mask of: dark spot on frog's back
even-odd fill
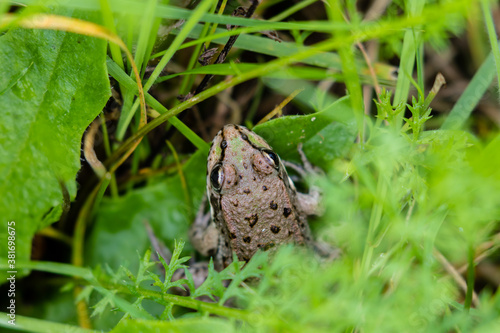
[[[250,243],[251,241],[251,237],[249,236],[245,236],[244,238],[243,236],[243,241],[246,243]]]
[[[250,194],[251,193],[250,189],[247,188],[242,191],[246,194]]]
[[[236,237],[235,233],[231,232],[229,235],[229,236],[231,239],[235,239]]]
[[[227,148],[227,142],[228,141],[224,140],[222,141],[221,142],[220,147],[223,149]]]
[[[281,229],[280,228],[279,226],[271,225],[270,230],[275,234],[279,233]]]
[[[287,207],[285,207],[283,213],[283,214],[285,218],[289,216],[291,213],[291,209]]]
[[[276,210],[278,208],[278,204],[274,202],[274,200],[270,202],[270,207],[272,210]]]
[[[248,222],[248,223],[251,228],[253,228],[258,221],[258,215],[256,214],[252,214],[251,216],[243,218]]]
[[[262,186],[263,191],[267,191],[269,189],[265,186],[266,185]]]

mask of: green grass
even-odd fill
[[[365,11],[353,1],[265,1],[257,7],[258,20],[231,16],[238,3],[227,0],[225,12],[217,12],[215,0],[202,0],[193,9],[179,8],[175,2],[102,0],[98,2],[76,1],[52,6],[29,0],[9,18],[0,4],[0,106],[0,217],[0,245],[14,239],[6,223],[15,220],[16,267],[16,326],[9,325],[7,313],[1,313],[0,327],[36,332],[160,331],[283,331],[288,332],[497,331],[500,327],[500,298],[494,272],[498,271],[500,200],[500,138],[498,127],[498,94],[499,52],[494,19],[498,4],[486,1],[393,1],[377,18],[364,22]],[[286,245],[273,254],[259,253],[246,265],[236,261],[220,273],[209,264],[209,278],[197,289],[188,270],[183,281],[171,281],[174,271],[189,267],[188,257],[197,257],[186,235],[205,192],[206,156],[212,136],[227,121],[243,123],[265,138],[284,160],[299,161],[296,147],[301,142],[308,159],[325,173],[308,180],[323,188],[324,215],[310,220],[314,236],[342,250],[342,257],[332,262],[322,262],[309,250]],[[117,34],[132,52],[142,79],[150,117],[144,127],[139,120],[138,86],[132,68],[117,46],[102,39],[54,30],[20,29],[26,21],[15,20],[36,13],[55,14],[94,22]],[[463,58],[475,53],[450,38],[464,39],[469,30],[476,34],[475,45],[492,52],[477,68],[459,63],[431,62],[436,53],[458,52]],[[449,73],[449,65],[458,68],[466,86],[451,103],[441,96],[456,83],[429,94],[433,79],[425,76],[434,70]],[[241,34],[224,64],[201,66],[197,61],[202,46],[223,48],[229,36]],[[90,161],[88,147],[84,153],[98,177],[81,169],[81,142],[93,133],[87,128],[99,113],[104,120],[93,145],[101,163]],[[157,237],[174,253],[170,263],[153,261],[144,221],[148,221]],[[298,89],[303,89],[283,111],[287,115],[256,125],[272,108]],[[216,75],[206,90],[181,102],[176,96],[194,91],[207,73]],[[115,117],[105,105],[110,93],[109,75],[120,105]],[[0,278],[9,276],[8,246],[0,246]],[[171,288],[186,285],[192,296],[170,295]],[[369,65],[359,49],[360,42],[367,51],[376,46]],[[284,41],[271,40],[263,31],[277,30]],[[186,21],[172,30],[166,28],[182,19]],[[378,97],[370,88],[383,86]],[[482,20],[471,16],[482,12]]]

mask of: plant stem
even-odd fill
[[[464,305],[464,310],[468,313],[470,309],[472,303],[472,299],[474,287],[475,275],[475,269],[474,258],[475,252],[474,247],[471,245],[469,246],[468,257],[467,281],[467,290]]]
[[[380,176],[377,187],[377,190],[374,204],[371,213],[369,224],[362,261],[361,267],[362,269],[362,276],[366,276],[369,271],[369,267],[372,260],[373,252],[373,241],[376,230],[380,222],[383,209],[383,203],[385,199],[387,191],[387,186],[384,181],[383,176]]]

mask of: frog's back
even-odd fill
[[[248,261],[258,249],[266,250],[280,244],[292,242],[302,244],[310,242],[310,233],[305,214],[299,213],[295,188],[278,156],[271,149],[264,139],[242,126],[227,125],[218,134],[213,141],[208,160],[207,187],[212,209],[212,217],[220,233],[218,251],[216,257],[216,265],[225,267],[232,261],[231,252],[235,251],[240,260]]]

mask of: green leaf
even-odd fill
[[[131,272],[127,275],[133,280],[135,279],[134,284],[135,282],[135,287],[138,288],[143,281],[151,279],[150,278],[148,270],[157,264],[156,262],[150,262],[151,255],[151,251],[152,250],[148,249],[140,261],[137,276],[137,278],[133,277],[133,275]]]
[[[116,297],[116,291],[112,291],[104,296],[98,303],[93,306],[94,309],[91,315],[91,317],[93,317],[97,315],[103,315],[104,312],[108,307],[113,308],[115,307],[114,301],[114,297]]]
[[[234,275],[230,284],[224,293],[223,297],[220,299],[219,304],[223,305],[227,300],[233,297],[242,297],[243,295],[244,289],[239,288],[240,284],[244,281],[253,278],[260,278],[263,274],[262,267],[266,266],[268,259],[268,253],[260,251],[255,254],[247,264],[242,268],[241,262],[234,261],[231,265],[234,269]]]
[[[264,138],[282,158],[289,159],[300,160],[297,150],[298,143],[303,143],[303,149],[308,159],[315,165],[324,167],[336,158],[345,154],[345,153],[354,142],[356,130],[354,119],[348,96],[340,99],[329,106],[322,111],[312,114],[304,116],[290,116],[278,118],[257,126],[253,130]]]
[[[189,257],[183,257],[179,258],[183,249],[185,244],[183,240],[178,242],[175,242],[174,251],[171,258],[168,264],[165,259],[160,256],[159,258],[162,264],[165,269],[165,278],[164,283],[160,286],[163,292],[167,292],[167,290],[174,287],[178,287],[184,290],[183,284],[187,280],[183,279],[172,281],[172,277],[177,270],[187,268],[187,266],[182,264],[189,260]]]
[[[204,295],[210,297],[212,300],[214,295],[218,297],[222,297],[224,292],[224,287],[222,281],[222,274],[231,268],[226,268],[223,272],[219,272],[215,271],[213,261],[211,257],[208,266],[208,274],[206,279],[196,290],[192,295],[195,297],[199,297]]]
[[[7,221],[14,221],[16,232],[16,260],[29,260],[32,238],[36,231],[57,220],[62,213],[63,195],[62,187],[67,188],[71,198],[75,198],[76,188],[75,176],[80,168],[80,149],[83,132],[101,111],[110,95],[110,89],[105,64],[106,43],[102,40],[61,31],[13,29],[0,37],[0,92],[0,103],[2,110],[0,118],[0,190],[2,197],[0,204],[0,215],[3,219],[0,225],[0,244],[7,244]],[[7,256],[7,247],[0,247],[1,260]],[[79,18],[86,20],[93,19],[87,14],[77,14]],[[70,11],[56,13],[71,16]]]
[[[116,295],[117,291],[111,291],[102,287],[96,287],[95,289],[103,296],[103,300],[96,305],[96,309],[92,315],[98,314],[105,309],[107,305],[113,306],[115,305],[121,311],[129,315],[134,318],[143,319],[153,319],[153,316],[142,308],[141,306],[137,306],[137,304],[133,304],[122,298]]]

